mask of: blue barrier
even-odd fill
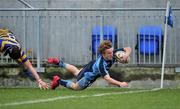
[[[113,45],[116,49],[117,41],[117,33],[116,28],[112,26],[106,25],[107,26],[103,26],[102,31],[103,36],[103,40],[110,40],[113,44]],[[100,43],[101,29],[101,27],[99,26],[95,26],[92,31],[92,53],[95,54],[97,53],[97,48],[99,47]]]
[[[162,29],[160,26],[143,26],[139,29],[138,36],[138,47],[140,51],[140,54],[147,54],[145,55],[152,54],[159,54],[159,47],[161,47],[162,42],[163,38]]]

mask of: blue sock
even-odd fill
[[[70,89],[72,89],[71,85],[72,83],[73,82],[69,80],[65,80],[61,79],[59,80],[59,84]]]
[[[66,66],[66,64],[61,60],[60,59],[59,66],[60,67],[65,68]]]

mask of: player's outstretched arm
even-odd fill
[[[26,68],[30,70],[35,78],[40,88],[44,89],[48,89],[48,84],[46,82],[42,81],[38,74],[32,65],[29,61],[30,60],[27,61],[24,63],[23,64]]]
[[[108,83],[122,87],[128,87],[128,83],[124,82],[121,82],[116,80],[112,78],[108,75],[104,76],[104,78]]]

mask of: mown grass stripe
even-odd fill
[[[54,101],[59,100],[67,99],[78,98],[93,97],[98,97],[112,95],[124,94],[139,93],[143,92],[156,91],[160,89],[152,89],[150,90],[143,90],[133,91],[119,92],[106,93],[102,93],[90,95],[73,96],[62,96],[51,98],[42,99],[36,100],[31,100],[19,102],[14,102],[2,104],[0,104],[0,106],[12,106],[21,105],[28,104],[41,103]]]

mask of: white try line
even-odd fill
[[[36,100],[31,100],[19,102],[12,102],[10,103],[0,104],[0,108],[2,106],[13,106],[20,105],[29,104],[40,103],[49,102],[53,101],[66,99],[77,98],[93,97],[98,97],[110,95],[113,95],[126,94],[136,93],[147,92],[160,90],[160,88],[156,89],[146,90],[144,90],[133,91],[121,92],[104,93],[95,94],[91,95],[87,95],[75,96],[62,96],[51,98],[42,99]]]

